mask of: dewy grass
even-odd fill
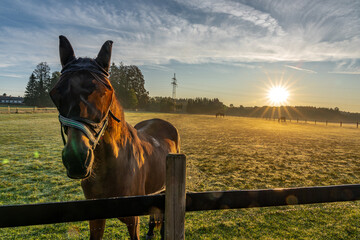
[[[187,191],[197,191],[274,188],[360,183],[360,129],[298,123],[281,123],[259,119],[233,117],[217,118],[213,116],[126,112],[126,120],[133,125],[142,120],[153,118],[162,118],[174,124],[180,132],[182,153],[187,155]],[[0,114],[0,205],[64,201],[85,199],[78,180],[72,180],[67,177],[61,161],[62,144],[57,114]],[[225,210],[187,213],[185,226],[187,239],[360,239],[360,202],[343,202],[341,203],[319,204],[283,207],[258,208],[239,210]],[[0,229],[0,239],[89,239],[88,222],[69,223]],[[107,223],[104,239],[128,239],[127,227],[116,219],[109,219]],[[141,217],[141,236],[146,234],[148,217]]]

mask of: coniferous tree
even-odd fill
[[[46,106],[50,104],[50,98],[48,94],[47,90],[50,84],[50,68],[47,64],[46,62],[40,62],[36,67],[36,68],[33,73],[35,76],[38,82],[37,87],[37,97],[38,95],[37,102],[37,106]]]
[[[25,92],[24,100],[25,104],[31,106],[35,106],[37,101],[37,83],[36,78],[34,74],[35,73],[32,73],[29,78],[29,79]]]

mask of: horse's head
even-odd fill
[[[60,36],[60,44],[59,46],[61,63],[63,68],[61,76],[58,82],[51,91],[50,95],[59,112],[59,118],[61,125],[61,132],[65,146],[62,152],[62,157],[63,163],[67,170],[67,174],[70,178],[81,179],[90,176],[92,166],[94,159],[94,150],[101,136],[104,132],[106,128],[111,106],[114,96],[114,92],[112,87],[108,78],[108,72],[110,64],[112,41],[105,42],[100,51],[96,59],[84,58],[76,58],[72,46],[66,37]],[[67,136],[67,142],[64,135],[64,131]]]

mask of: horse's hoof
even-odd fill
[[[146,235],[146,240],[150,240],[154,238],[154,235]]]

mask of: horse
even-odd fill
[[[218,115],[219,117],[223,116],[221,117],[225,117],[225,114],[220,112],[219,112],[215,114],[217,119]]]
[[[279,117],[278,120],[278,122],[286,122],[286,117]]]
[[[72,47],[68,39],[64,36],[59,36],[59,50],[62,69],[60,78],[50,93],[51,98],[58,110],[62,138],[65,146],[62,151],[62,161],[68,177],[74,179],[81,179],[81,186],[86,199],[93,199],[153,194],[164,190],[165,185],[166,157],[168,153],[180,153],[180,137],[176,128],[169,122],[159,119],[153,119],[142,121],[133,127],[125,121],[123,108],[115,95],[114,90],[109,79],[109,69],[113,42],[109,40],[104,43],[95,59],[87,58],[76,58]],[[89,220],[90,230],[90,239],[102,239],[104,232],[106,219]],[[119,218],[126,225],[131,239],[139,239],[139,216]],[[154,222],[155,216],[150,216],[149,230],[147,238],[153,237]],[[163,239],[163,225],[161,231]]]

